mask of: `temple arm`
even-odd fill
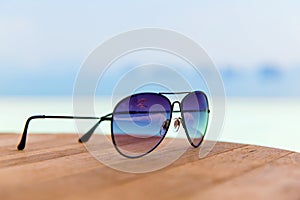
[[[84,143],[88,141],[102,121],[112,120],[112,118],[110,116],[113,114],[111,113],[109,114],[108,114],[100,118],[100,119],[89,131],[82,136],[79,140],[80,143]]]
[[[40,115],[36,115],[28,118],[25,124],[25,125],[22,136],[21,140],[17,148],[18,150],[22,150],[24,149],[26,145],[26,141],[28,129],[30,121],[34,119],[47,119],[45,118],[52,119],[100,119],[101,122],[102,116],[101,118],[97,117],[91,117],[73,116],[52,116]]]

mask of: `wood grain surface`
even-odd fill
[[[92,157],[82,144],[77,143],[78,135],[72,134],[31,134],[25,151],[17,151],[16,147],[21,135],[11,134],[0,134],[0,200],[13,199],[31,200],[36,199],[71,199],[172,199],[267,199],[291,199],[300,200],[300,154],[288,151],[257,146],[228,143],[217,143],[214,149],[203,159],[198,159],[198,151],[191,148],[177,161],[164,169],[149,173],[141,174],[124,173],[111,169]]]

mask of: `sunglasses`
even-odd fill
[[[174,119],[174,130],[178,131],[180,124],[182,124],[189,142],[195,148],[199,147],[202,142],[206,132],[208,124],[210,109],[209,111],[208,99],[205,93],[200,91],[195,91],[191,92],[181,92],[169,93],[165,92],[159,93],[142,93],[134,94],[123,99],[116,105],[112,113],[106,115],[101,117],[62,116],[35,115],[28,118],[25,125],[21,140],[18,146],[18,150],[22,150],[25,148],[28,129],[30,121],[34,119],[98,119],[97,123],[79,139],[80,144],[88,141],[102,121],[111,121],[111,136],[113,144],[117,151],[122,155],[128,158],[138,158],[148,154],[152,151],[162,142],[166,135],[171,124],[172,114],[175,113],[181,113],[180,117]],[[178,94],[186,94],[181,101],[174,101],[173,103],[164,95],[175,95]],[[175,104],[179,105],[180,110],[174,110]]]

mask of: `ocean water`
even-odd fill
[[[219,141],[224,141],[260,145],[290,150],[300,152],[300,99],[294,98],[227,98],[226,107],[226,118],[224,122],[224,127]],[[14,133],[21,134],[26,120],[29,116],[37,114],[58,115],[73,115],[73,106],[72,97],[18,97],[2,97],[0,100],[0,133]],[[78,132],[74,120],[54,120],[34,120],[29,129],[30,133],[71,133]],[[95,112],[100,113],[99,116],[111,112],[112,105],[107,104],[107,99],[97,99],[95,102]],[[102,132],[109,132],[109,125],[100,127]],[[86,122],[92,125],[95,121]]]

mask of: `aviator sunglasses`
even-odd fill
[[[34,119],[93,119],[98,119],[97,123],[79,139],[80,144],[88,141],[101,122],[106,121],[111,121],[111,136],[113,144],[117,151],[122,155],[128,158],[137,158],[146,155],[152,151],[162,142],[166,135],[170,126],[172,117],[172,113],[180,113],[181,117],[175,118],[174,124],[174,128],[178,130],[181,123],[182,124],[189,142],[195,148],[199,147],[202,142],[206,132],[208,124],[210,110],[209,109],[208,99],[205,93],[201,91],[195,91],[191,92],[180,92],[142,93],[134,94],[123,99],[116,105],[112,113],[99,117],[67,116],[57,116],[37,115],[29,117],[26,122],[21,140],[18,146],[18,150],[22,150],[25,148],[28,129],[30,121]],[[180,102],[178,101],[171,102],[165,95],[174,95],[177,94],[186,94]],[[179,105],[180,110],[174,110],[175,104]]]

